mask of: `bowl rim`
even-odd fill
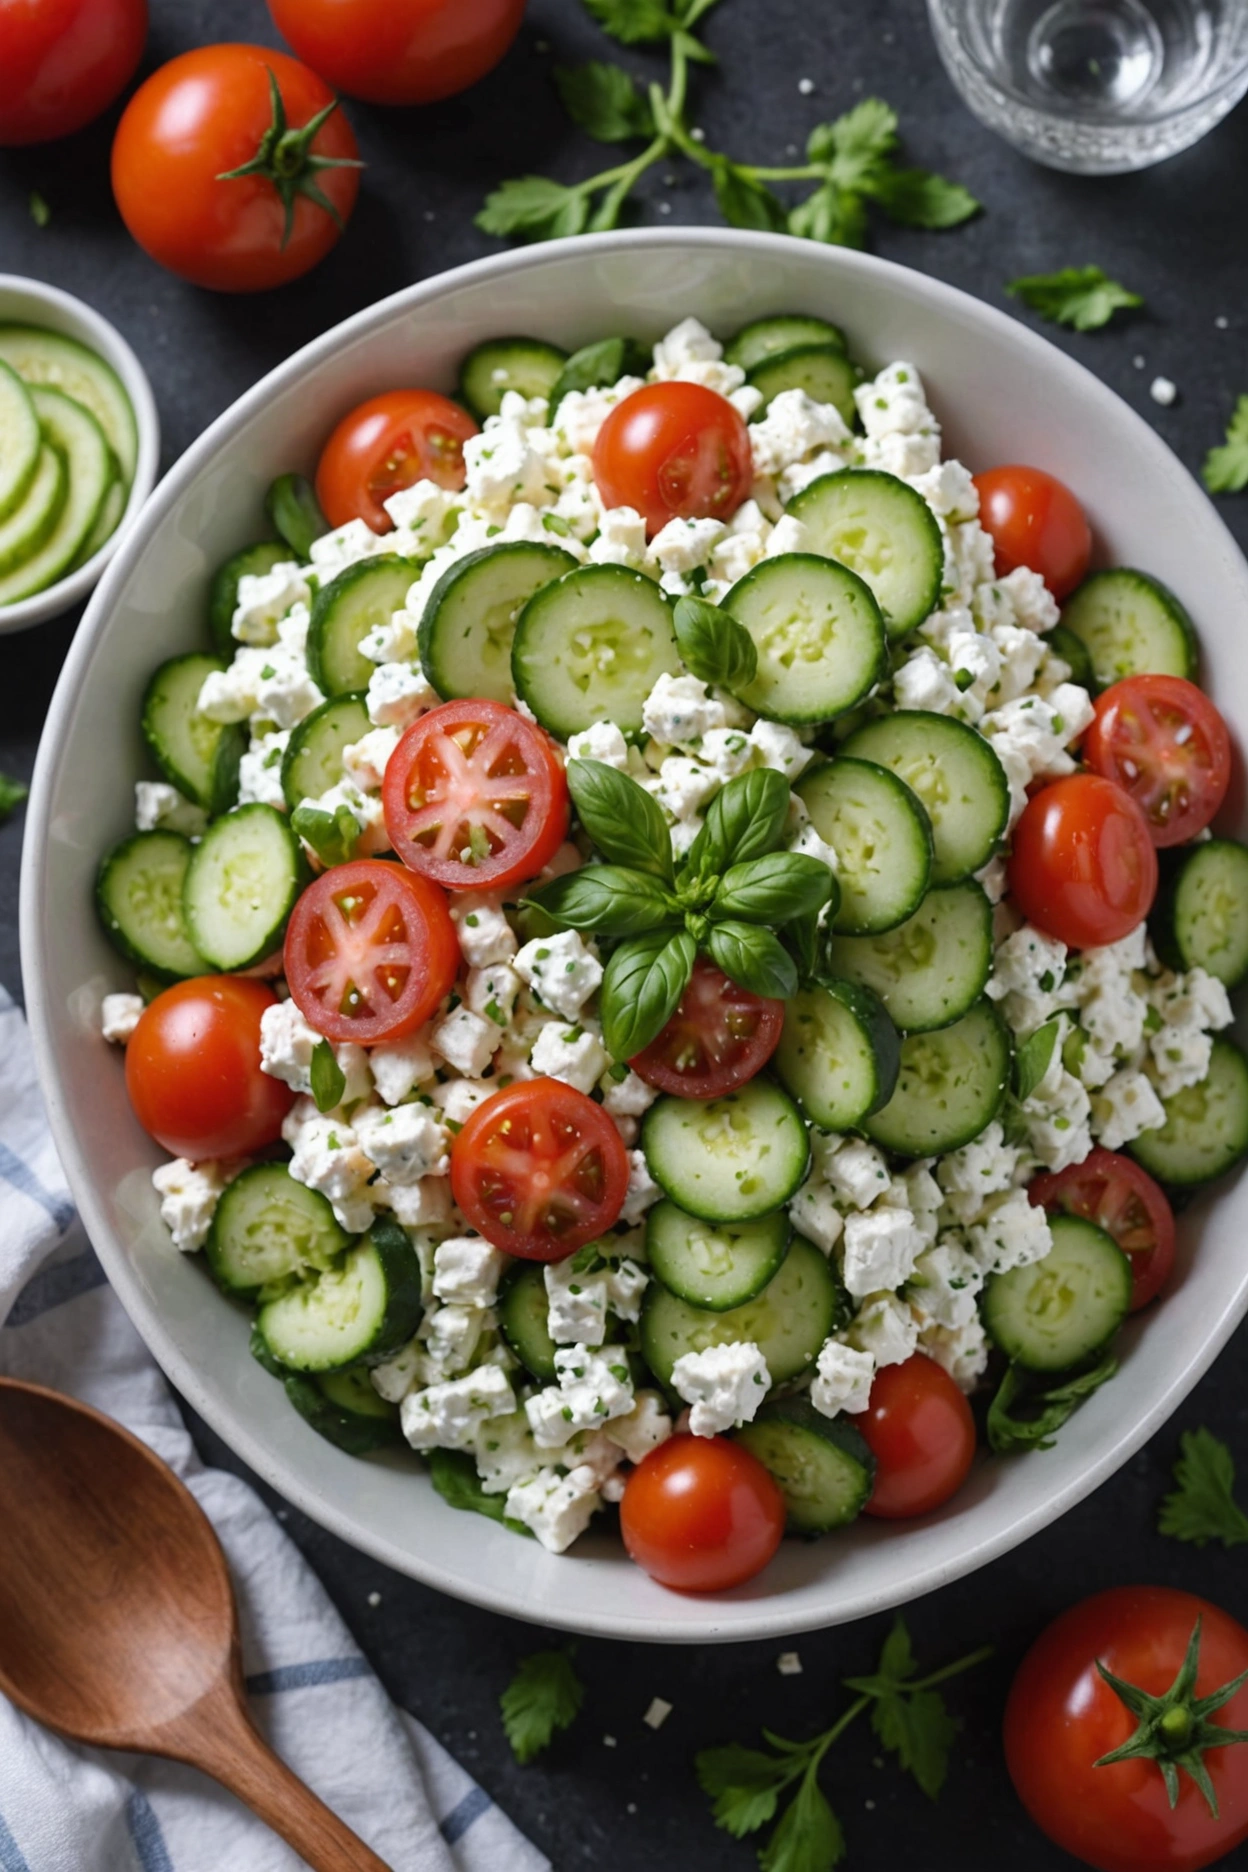
[[[161,434],[159,414],[151,384],[134,349],[118,327],[88,303],[61,288],[30,276],[0,272],[0,302],[10,292],[33,298],[54,309],[75,331],[62,332],[93,349],[117,372],[134,410],[138,445],[135,470],[125,508],[112,535],[81,566],[44,589],[10,605],[0,607],[0,636],[53,620],[89,594],[116,553],[118,546],[155,486],[159,468]],[[0,305],[0,324],[9,322]]]
[[[242,1460],[296,1508],[348,1544],[406,1576],[485,1610],[582,1634],[662,1643],[739,1642],[792,1635],[877,1614],[945,1586],[1014,1549],[1084,1500],[1148,1441],[1207,1370],[1248,1310],[1248,1261],[1230,1304],[1136,1419],[1118,1429],[1082,1471],[1008,1523],[968,1544],[954,1560],[918,1561],[901,1597],[894,1588],[864,1590],[820,1616],[777,1593],[726,1627],[715,1618],[715,1599],[700,1601],[701,1616],[683,1600],[668,1619],[618,1613],[607,1605],[592,1617],[564,1613],[556,1599],[537,1608],[517,1606],[504,1589],[460,1575],[353,1523],[351,1517],[301,1481],[251,1428],[219,1410],[145,1295],[120,1239],[114,1236],[66,1113],[44,977],[40,935],[57,752],[84,667],[120,588],[145,549],[147,540],[223,441],[303,372],[401,312],[414,312],[453,289],[578,256],[645,248],[723,250],[760,259],[797,247],[809,258],[812,244],[783,235],[715,227],[672,227],[571,237],[472,261],[401,289],[333,326],[263,377],[213,421],[165,476],[134,531],[123,540],[92,599],[66,659],[49,708],[32,779],[21,874],[20,941],[29,1022],[52,1133],[84,1225],[111,1283],[152,1354],[178,1391]],[[1066,372],[1089,400],[1104,407],[1164,473],[1183,476],[1202,499],[1201,489],[1146,420],[1088,369],[1009,314],[949,284],[877,256],[843,248],[818,249],[837,269],[889,279],[918,277],[926,294],[965,324],[1005,327],[1038,370]],[[1210,502],[1207,518],[1222,535],[1248,586],[1248,568],[1230,531]]]

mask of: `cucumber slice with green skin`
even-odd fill
[[[38,548],[0,578],[0,604],[12,603],[47,588],[68,572],[97,522],[115,474],[114,458],[102,428],[89,411],[59,390],[35,386],[30,393],[48,445],[63,456],[67,471],[67,494],[54,523]]]
[[[90,560],[115,533],[124,515],[128,500],[128,491],[118,472],[109,488],[92,531],[80,549],[74,564],[73,570]]]
[[[828,556],[859,574],[875,594],[890,642],[902,638],[926,618],[939,602],[944,566],[944,547],[937,518],[923,497],[896,476],[873,469],[847,469],[817,478],[790,501],[787,510],[807,528],[809,550]]]
[[[644,377],[650,366],[651,353],[632,339],[615,337],[596,342],[573,353],[566,361],[549,394],[549,421],[553,421],[561,401],[569,393],[614,385],[625,375]]]
[[[1128,1314],[1132,1290],[1131,1260],[1106,1231],[1082,1217],[1056,1213],[1050,1217],[1053,1247],[1042,1261],[990,1276],[981,1299],[981,1315],[990,1338],[1014,1361],[1027,1370],[1050,1373],[1068,1370],[1108,1343]]]
[[[473,349],[464,360],[460,368],[459,395],[479,422],[499,412],[504,394],[512,390],[528,398],[538,397],[549,398],[568,361],[566,353],[546,342],[526,337],[514,337],[486,341]]]
[[[402,607],[420,568],[394,554],[371,558],[348,567],[314,596],[307,638],[307,666],[312,679],[327,698],[366,690],[376,665],[359,651],[360,641],[375,627],[389,623],[394,612]]]
[[[305,562],[309,559],[312,543],[330,530],[310,482],[300,474],[285,474],[274,481],[266,494],[265,505],[266,514],[275,531],[299,560]]]
[[[68,475],[64,459],[56,449],[43,445],[38,453],[36,471],[19,505],[0,522],[0,575],[18,569],[37,552],[53,531],[65,506],[68,490]]]
[[[225,1190],[216,1208],[205,1245],[206,1258],[217,1284],[227,1293],[250,1298],[267,1285],[328,1267],[348,1245],[350,1238],[337,1221],[325,1196],[295,1181],[284,1164],[262,1163],[243,1171]]]
[[[207,675],[227,667],[221,659],[201,653],[192,653],[161,664],[150,679],[142,706],[141,727],[148,749],[166,781],[213,815],[227,811],[237,797],[239,762],[249,740],[245,724],[219,724],[198,713],[198,698]]]
[[[44,443],[40,423],[28,390],[12,367],[0,361],[0,520],[9,515],[22,503],[35,477]]]
[[[214,646],[219,655],[229,661],[238,649],[238,641],[233,637],[232,622],[237,605],[239,584],[243,576],[264,576],[277,565],[289,561],[290,547],[282,540],[265,540],[246,548],[230,557],[215,573],[209,592],[209,623]]]
[[[927,892],[933,863],[933,834],[927,812],[914,792],[896,774],[876,763],[846,756],[807,770],[794,789],[806,807],[816,831],[837,852],[840,899],[831,928],[846,935],[875,934],[898,926],[917,910]]]
[[[377,1449],[401,1443],[398,1409],[378,1396],[366,1371],[354,1367],[310,1376],[291,1374],[283,1380],[288,1399],[313,1430],[349,1455],[364,1455]]]
[[[646,1221],[646,1248],[652,1272],[668,1290],[695,1307],[724,1312],[753,1298],[775,1275],[787,1252],[791,1231],[786,1214],[781,1210],[748,1222],[710,1224],[686,1213],[668,1199],[649,1210]]]
[[[1097,686],[1104,687],[1126,677],[1144,673],[1163,673],[1196,681],[1198,672],[1198,643],[1193,623],[1180,600],[1155,578],[1132,568],[1115,568],[1091,574],[1066,602],[1061,613],[1061,625],[1086,645]]]
[[[770,1471],[785,1498],[787,1530],[795,1535],[816,1536],[850,1524],[859,1516],[874,1486],[876,1459],[861,1434],[843,1417],[827,1418],[801,1396],[767,1402],[752,1422],[738,1430],[733,1436]]]
[[[683,668],[672,623],[672,606],[657,584],[644,574],[613,565],[593,565],[579,569],[543,587],[526,603],[517,621],[512,649],[512,678],[515,692],[529,707],[541,725],[563,741],[603,719],[612,720],[625,734],[641,730],[643,705],[661,674],[676,674]]]
[[[1043,640],[1053,653],[1067,663],[1071,670],[1071,681],[1095,694],[1097,688],[1090,652],[1083,640],[1063,624],[1060,623],[1044,635]]]
[[[892,1099],[899,1072],[901,1043],[894,1024],[876,994],[856,983],[829,980],[805,986],[786,1003],[784,1029],[771,1064],[810,1122],[824,1130],[839,1131],[853,1128]]]
[[[268,1374],[282,1382],[288,1374],[287,1368],[272,1355],[253,1318],[249,1340],[249,1353],[257,1361]]]
[[[269,955],[280,946],[289,914],[309,875],[302,850],[284,815],[266,804],[252,803],[237,808],[212,823],[194,851],[185,881],[183,899],[187,927],[196,948],[211,966],[226,971],[241,970]]]
[[[835,974],[874,990],[900,1032],[908,1035],[942,1028],[957,1020],[978,1000],[992,972],[992,906],[982,888],[971,879],[961,883],[931,890],[913,917],[887,933],[869,936],[833,936],[828,949],[828,964]]]
[[[810,553],[791,553],[764,560],[737,582],[722,600],[723,608],[748,630],[758,652],[755,679],[732,693],[757,714],[797,726],[825,722],[855,707],[881,679],[886,668],[884,623],[875,599],[866,583],[847,567]]]
[[[281,785],[288,806],[292,812],[306,799],[318,799],[344,778],[343,750],[371,732],[373,725],[369,718],[364,693],[337,696],[319,706],[297,726],[292,733],[281,763]]]
[[[798,345],[769,355],[747,371],[747,382],[763,393],[764,401],[754,420],[763,414],[775,397],[785,390],[802,389],[815,401],[835,407],[848,427],[854,428],[857,413],[853,393],[863,374],[849,359],[841,346],[828,343]]]
[[[650,1108],[643,1122],[642,1144],[649,1171],[668,1197],[688,1214],[705,1221],[736,1223],[758,1218],[783,1207],[804,1180],[810,1162],[807,1128],[791,1098],[778,1086],[765,1078],[756,1078],[738,1090],[713,1100],[697,1101],[664,1095]]]
[[[917,711],[898,711],[864,724],[845,739],[841,754],[872,761],[890,770],[915,793],[930,819],[933,838],[932,885],[958,883],[987,864],[1008,824],[1009,786],[1000,761],[987,740],[975,730],[947,716]]]
[[[422,668],[442,699],[485,697],[509,705],[513,696],[511,659],[516,622],[527,601],[544,586],[577,568],[577,561],[562,547],[510,541],[466,556],[448,567],[429,595],[419,629],[419,655]]]
[[[992,1003],[983,999],[954,1024],[935,1032],[910,1036],[901,1041],[899,1078],[893,1096],[886,1105],[863,1121],[862,1129],[869,1138],[886,1149],[907,1157],[933,1156],[958,1148],[979,1136],[998,1113],[1008,1088],[1011,1064],[1011,1037]]]
[[[206,973],[205,961],[192,944],[183,909],[184,884],[194,849],[188,839],[168,831],[154,830],[130,835],[103,858],[98,876],[96,895],[98,911],[105,930],[118,950],[139,968],[156,974],[162,983]]]
[[[766,359],[800,347],[817,346],[834,346],[843,352],[847,350],[847,339],[839,327],[816,317],[801,315],[778,315],[753,321],[742,328],[728,341],[724,351],[724,362],[749,372]]]
[[[1184,971],[1200,966],[1231,990],[1248,975],[1248,846],[1228,839],[1212,839],[1188,848],[1165,881],[1150,921],[1150,931],[1159,956],[1169,967]]]
[[[6,363],[29,386],[47,386],[68,395],[90,412],[100,426],[120,466],[127,488],[134,476],[138,450],[137,426],[133,408],[118,376],[98,354],[70,338],[41,328],[18,325],[0,325],[0,362]]]
[[[328,1270],[306,1276],[260,1307],[257,1317],[258,1330],[272,1357],[295,1372],[327,1372],[362,1363],[371,1366],[392,1356],[413,1337],[422,1313],[419,1259],[404,1229],[383,1217]]]
[[[546,1383],[554,1382],[558,1375],[555,1363],[556,1346],[548,1330],[549,1302],[541,1265],[517,1262],[508,1270],[500,1287],[497,1306],[500,1329],[510,1347],[534,1378]]]
[[[835,1324],[841,1309],[841,1295],[829,1263],[817,1248],[801,1235],[795,1236],[778,1271],[758,1294],[741,1306],[723,1312],[694,1307],[656,1283],[650,1284],[643,1302],[640,1327],[642,1355],[658,1382],[671,1393],[673,1367],[682,1354],[704,1350],[713,1345],[749,1342],[757,1344],[765,1359],[773,1385],[788,1382],[810,1367]]]
[[[1155,1179],[1174,1188],[1194,1188],[1228,1172],[1248,1151],[1248,1059],[1236,1044],[1222,1036],[1214,1039],[1209,1070],[1203,1082],[1162,1100],[1167,1116],[1164,1125],[1141,1134],[1126,1148]]]

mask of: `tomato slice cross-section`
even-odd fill
[[[1097,1147],[1079,1164],[1034,1178],[1028,1188],[1029,1200],[1048,1211],[1058,1210],[1089,1219],[1108,1232],[1130,1259],[1133,1281],[1130,1311],[1137,1311],[1159,1294],[1171,1272],[1175,1251],[1175,1224],[1170,1202],[1154,1179],[1129,1157]]]
[[[775,1052],[784,1024],[784,1002],[758,996],[730,979],[704,957],[699,959],[675,1013],[651,1044],[628,1063],[639,1076],[662,1091],[693,1099],[714,1099],[735,1090],[757,1074]]]
[[[1190,841],[1212,821],[1227,792],[1231,770],[1230,738],[1225,723],[1215,705],[1195,685],[1182,678],[1163,674],[1142,674],[1111,685],[1096,699],[1095,718],[1083,743],[1083,755],[1094,771],[1112,780],[1131,795],[1144,812],[1154,844],[1163,848]]]

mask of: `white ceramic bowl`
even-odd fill
[[[160,1362],[189,1401],[254,1469],[321,1525],[400,1571],[487,1608],[579,1631],[672,1642],[777,1637],[874,1613],[941,1585],[1007,1551],[1079,1501],[1138,1449],[1201,1375],[1248,1306],[1248,1185],[1228,1185],[1184,1214],[1174,1293],[1127,1329],[1122,1373],[1070,1421],[1052,1452],[981,1464],[946,1510],[914,1525],[869,1522],[817,1544],[788,1543],[758,1582],[713,1600],[672,1595],[647,1579],[609,1536],[589,1536],[563,1559],[440,1501],[409,1458],[353,1460],[316,1437],[248,1353],[245,1318],[213,1289],[202,1265],[171,1250],[148,1178],[161,1155],[133,1121],[122,1090],[121,1056],[98,1037],[99,1000],[128,977],[95,925],[90,896],[99,853],[131,827],[132,784],[141,767],[137,714],[142,687],[157,660],[202,643],[206,584],[214,565],[263,529],[261,499],[269,479],[283,469],[311,469],[328,430],[358,400],[398,383],[453,384],[456,363],[473,343],[502,332],[530,332],[571,347],[616,331],[652,338],[691,312],[723,334],[760,315],[786,309],[830,316],[845,326],[864,361],[908,358],[920,367],[952,453],[975,467],[1022,459],[1051,469],[1078,490],[1094,523],[1100,560],[1138,563],[1171,584],[1190,604],[1201,630],[1210,689],[1234,723],[1248,724],[1248,665],[1238,641],[1248,606],[1248,570],[1209,502],[1145,422],[1089,374],[1015,321],[946,286],[860,253],[736,231],[667,229],[580,239],[487,259],[409,289],[341,325],[274,372],[219,419],[174,468],[117,554],[78,633],[56,693],[38,761],[26,841],[21,940],[30,1015],[54,1131],[78,1203],[114,1286]]]
[[[14,604],[0,606],[0,635],[21,630],[57,617],[86,597],[96,584],[155,483],[159,461],[160,439],[159,419],[150,383],[134,351],[116,328],[82,300],[35,279],[0,273],[0,323],[21,323],[39,326],[77,340],[103,358],[119,376],[134,409],[138,440],[136,467],[128,501],[116,530],[88,561],[44,590]]]

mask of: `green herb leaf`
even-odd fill
[[[863,198],[830,182],[823,185],[791,210],[788,219],[788,231],[796,236],[856,249],[864,248],[867,231],[867,219]]]
[[[884,168],[864,179],[860,187],[894,220],[902,225],[932,229],[942,229],[959,225],[981,211],[982,205],[963,185],[918,168]]]
[[[655,43],[673,36],[681,27],[682,19],[659,0],[585,0],[585,6],[605,32],[624,45]]]
[[[23,783],[0,772],[0,823],[8,818],[19,804],[28,797],[28,787]]]
[[[1228,1549],[1248,1542],[1248,1518],[1234,1497],[1235,1467],[1229,1448],[1204,1426],[1183,1435],[1180,1440],[1181,1454],[1174,1467],[1175,1490],[1162,1501],[1159,1519],[1160,1532],[1200,1547],[1217,1540]]]
[[[567,1729],[575,1719],[583,1702],[584,1688],[566,1651],[539,1652],[523,1659],[512,1682],[500,1698],[505,1733],[519,1764],[527,1765],[550,1744],[556,1732]]]
[[[427,1452],[427,1461],[432,1484],[436,1492],[453,1508],[478,1513],[501,1523],[512,1531],[531,1537],[533,1532],[525,1525],[505,1515],[506,1495],[485,1493],[473,1459],[467,1452],[437,1448]]]
[[[1241,394],[1227,427],[1225,445],[1212,448],[1207,455],[1201,471],[1205,486],[1212,493],[1228,493],[1241,491],[1248,483],[1248,394]]]
[[[685,596],[677,600],[674,610],[674,629],[681,656],[689,670],[703,682],[730,689],[743,687],[753,680],[757,669],[757,652],[753,640],[744,626],[719,606],[697,597]]]
[[[40,192],[36,190],[32,190],[29,197],[29,211],[32,220],[38,228],[45,228],[49,225],[51,218],[51,211],[47,202]]]
[[[739,1839],[767,1824],[775,1815],[779,1794],[796,1773],[790,1763],[754,1749],[732,1744],[723,1747],[701,1751],[695,1758],[695,1769],[700,1786],[711,1799],[714,1823]]]
[[[311,544],[329,530],[312,485],[303,475],[288,473],[277,477],[267,491],[265,502],[266,513],[275,531],[292,550],[296,558],[305,562],[309,559]]]
[[[732,866],[722,878],[708,913],[716,919],[735,917],[749,921],[776,925],[821,910],[830,900],[835,883],[827,865],[817,858],[800,854],[779,852]]]
[[[872,1707],[872,1726],[883,1747],[897,1754],[901,1766],[913,1775],[923,1792],[934,1800],[939,1794],[947,1776],[949,1757],[957,1732],[956,1724],[949,1715],[942,1696],[935,1690],[916,1690],[905,1694],[880,1696]]]
[[[550,414],[552,419],[563,397],[572,391],[582,392],[596,387],[613,385],[625,374],[644,375],[649,366],[649,354],[633,340],[624,338],[609,338],[582,348],[569,357],[551,393]]]
[[[549,178],[526,176],[505,181],[488,196],[482,209],[475,218],[475,225],[485,233],[501,236],[517,234],[534,240],[578,233],[584,229],[588,216],[588,205],[581,190],[569,188]]]
[[[1008,1367],[987,1412],[987,1431],[990,1447],[998,1454],[1053,1447],[1055,1434],[1085,1400],[1116,1374],[1119,1361],[1111,1354],[1105,1354],[1096,1365],[1081,1374],[1067,1375],[1050,1385],[1032,1378],[1013,1362]]]
[[[809,162],[829,165],[829,179],[844,189],[857,190],[896,149],[898,119],[891,107],[879,98],[867,98],[835,121],[816,126],[807,140],[807,154]]]
[[[686,857],[683,875],[689,878],[717,878],[731,865],[763,856],[775,850],[781,840],[789,808],[790,790],[785,775],[764,767],[732,778],[711,800],[703,824]]]
[[[737,921],[716,922],[708,934],[707,949],[715,964],[733,980],[753,993],[768,998],[786,999],[797,993],[798,973],[794,961],[773,931],[759,925]]]
[[[671,1018],[689,981],[697,951],[693,938],[685,931],[670,933],[660,931],[625,942],[609,957],[600,994],[600,1014],[606,1048],[616,1060],[628,1060],[648,1046]]]
[[[345,1076],[337,1061],[333,1047],[327,1039],[321,1039],[312,1052],[310,1069],[311,1091],[318,1110],[323,1113],[332,1110],[341,1102],[346,1083]]]
[[[563,927],[583,931],[598,931],[614,937],[637,936],[673,923],[677,906],[657,878],[618,866],[592,864],[535,889],[527,900]]]
[[[711,172],[715,196],[724,219],[732,226],[765,231],[785,232],[788,224],[788,216],[784,205],[772,191],[742,168],[723,157],[716,157]]]
[[[817,1782],[817,1764],[813,1764],[803,1778],[795,1798],[786,1810],[774,1832],[759,1853],[760,1872],[829,1872],[845,1857],[845,1841],[840,1825]]]
[[[1017,1048],[1014,1065],[1016,1098],[1022,1103],[1031,1097],[1043,1080],[1051,1065],[1061,1029],[1061,1021],[1054,1019],[1044,1024]]]
[[[625,773],[597,760],[573,759],[567,766],[568,787],[583,827],[603,855],[612,863],[671,882],[674,874],[670,834],[661,809],[651,795]]]
[[[350,808],[341,803],[332,814],[320,808],[301,805],[291,815],[291,826],[296,835],[309,845],[325,868],[351,861],[362,829]]]
[[[1109,278],[1099,266],[1066,267],[1051,274],[1019,277],[1006,286],[1007,294],[1018,298],[1045,319],[1083,331],[1089,331],[1105,326],[1117,309],[1138,307],[1143,304],[1142,297]]]
[[[556,69],[553,75],[557,90],[568,114],[579,127],[596,140],[612,143],[653,136],[655,128],[653,114],[647,98],[640,93],[630,74],[618,66],[598,61],[591,61],[579,67]]]

